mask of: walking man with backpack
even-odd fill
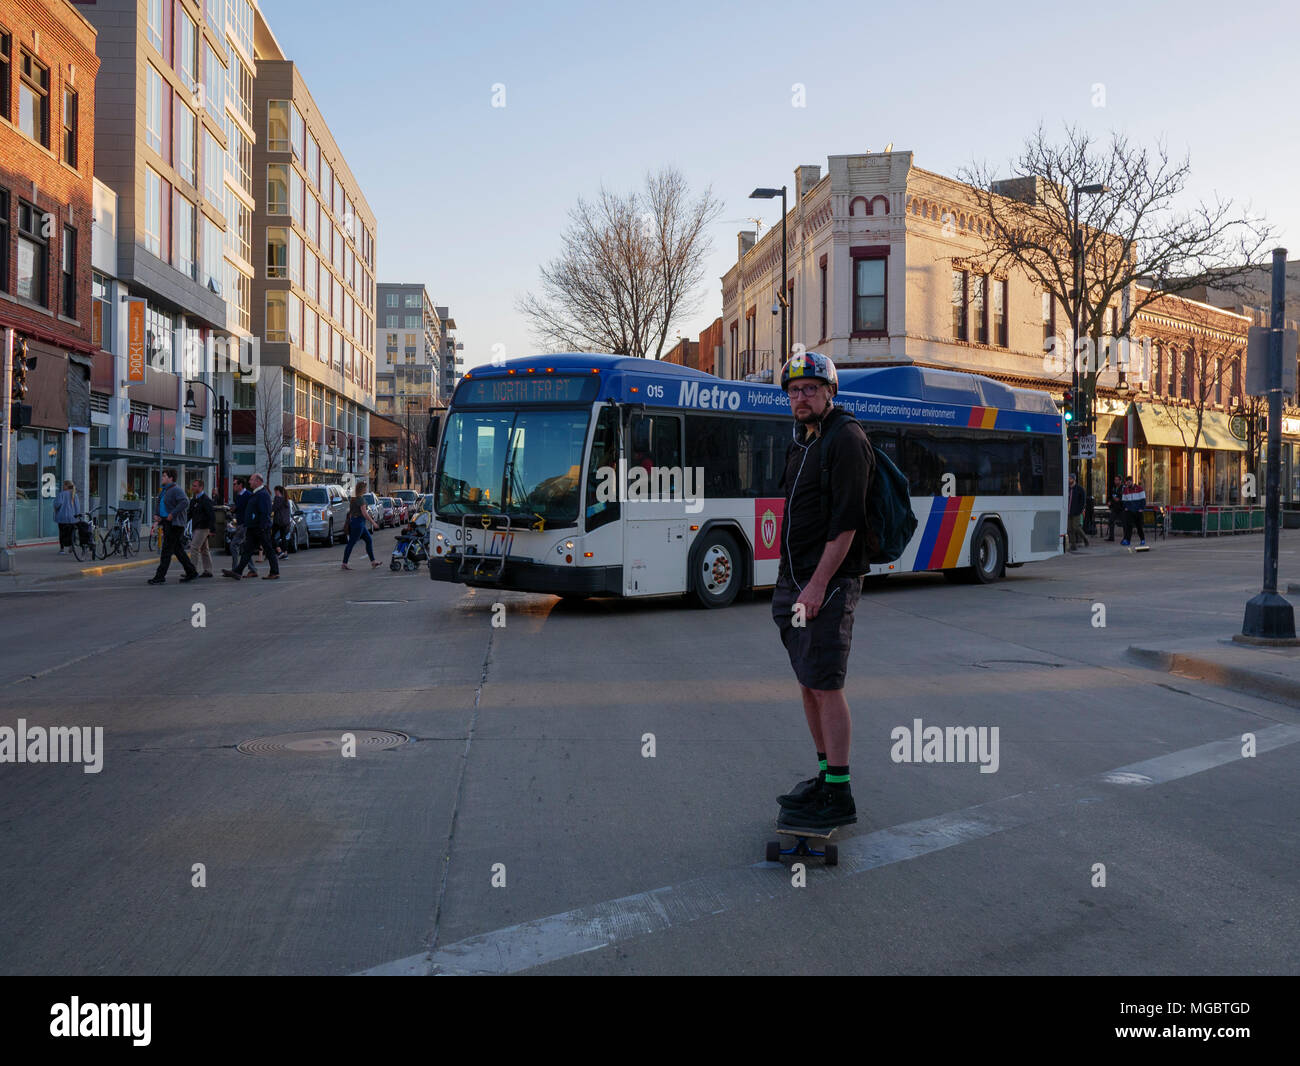
[[[851,717],[844,690],[855,612],[870,554],[867,533],[866,497],[877,462],[865,432],[849,412],[833,403],[838,386],[836,367],[827,356],[810,352],[793,356],[781,370],[781,384],[787,393],[795,422],[782,481],[785,494],[779,573],[771,609],[795,673],[806,718],[817,752],[820,773],[778,798],[784,825],[824,829],[857,822],[850,784]]]

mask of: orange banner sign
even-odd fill
[[[128,302],[128,382],[145,382],[145,301],[131,298]]]

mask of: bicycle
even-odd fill
[[[140,551],[140,536],[135,524],[135,511],[118,508],[116,512],[116,522],[108,531],[98,530],[98,550],[101,558],[105,558],[120,551],[124,558]]]
[[[77,522],[73,533],[72,554],[79,563],[88,560],[92,561],[96,558],[97,546],[95,519],[92,512],[81,512],[76,515]]]
[[[154,553],[161,552],[163,541],[163,531],[160,523],[155,523],[151,527],[147,542],[149,550]],[[188,553],[192,542],[192,537],[187,523],[185,532],[182,537],[182,550]]]

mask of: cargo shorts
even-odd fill
[[[823,691],[838,691],[844,687],[856,608],[860,598],[863,580],[861,576],[834,577],[828,584],[824,603],[815,618],[808,618],[803,626],[794,626],[793,609],[801,591],[787,574],[778,578],[772,598],[772,613],[798,682],[806,688]]]

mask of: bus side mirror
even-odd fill
[[[440,416],[435,416],[430,418],[427,433],[427,445],[432,448],[436,448],[438,443],[440,424]]]

